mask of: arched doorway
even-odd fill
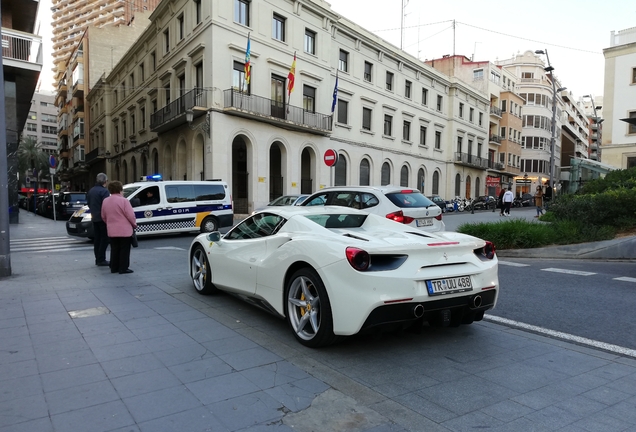
[[[132,178],[132,182],[135,182],[139,180],[138,176],[137,175],[137,167],[136,158],[133,156],[131,160],[131,166]]]
[[[417,187],[419,191],[423,194],[425,194],[425,173],[423,168],[418,169],[417,183]]]
[[[249,206],[248,202],[249,196],[249,183],[248,178],[249,174],[248,169],[247,145],[245,137],[241,135],[234,138],[232,145],[232,191],[235,209],[235,214],[249,214]]]
[[[334,186],[345,186],[347,183],[347,171],[348,165],[346,157],[342,154],[339,154],[337,162],[334,168]]]
[[[148,161],[146,155],[147,154],[142,154],[141,159],[141,175],[145,175],[143,176],[149,175],[148,170]]]
[[[471,194],[471,178],[470,176],[466,176],[466,180],[465,191],[466,195],[464,196],[469,199],[472,197]]]
[[[365,157],[360,163],[360,173],[359,184],[362,186],[369,186],[370,184],[370,165],[369,161]]]
[[[159,162],[159,155],[157,150],[155,149],[154,148],[152,157],[153,159],[153,170],[152,174],[158,174],[160,173]]]
[[[313,183],[313,179],[315,176],[315,162],[316,156],[312,148],[307,147],[302,150],[301,156],[301,194],[310,194],[314,192]]]
[[[384,162],[381,169],[381,186],[389,185],[391,181],[391,168],[389,163],[388,162]]]
[[[164,169],[162,175],[165,180],[173,180],[173,156],[171,150],[171,145],[166,145],[164,149],[163,158],[163,165]]]
[[[281,150],[282,144],[277,141],[270,146],[269,157],[269,200],[271,201],[283,195],[284,191],[284,182],[282,162],[282,152]]]
[[[480,178],[478,176],[475,180],[475,197],[477,197],[481,196]]]
[[[455,197],[460,197],[461,195],[461,175],[458,173],[457,172],[455,179]]]
[[[440,178],[438,170],[433,173],[432,188],[432,194],[437,195],[439,194],[439,178]]]
[[[115,171],[114,180],[120,180],[120,164],[118,160],[115,165]]]
[[[400,172],[400,186],[403,187],[408,187],[409,185],[409,171],[408,166],[404,165],[403,165]]]
[[[178,143],[177,148],[177,165],[176,180],[188,180],[187,171],[187,153],[186,144],[183,140]]]
[[[123,160],[122,163],[122,183],[125,184],[129,183],[128,176],[128,165],[126,160]]]
[[[192,175],[193,179],[199,178],[201,180],[206,180],[205,163],[205,143],[203,135],[197,134],[194,139],[193,148],[193,173]]]

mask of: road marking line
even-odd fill
[[[60,252],[75,251],[88,250],[92,250],[95,248],[92,246],[85,246],[87,247],[65,248],[54,249],[40,250],[25,249],[17,250],[12,250],[12,252],[21,253],[41,253]]]
[[[574,335],[544,328],[492,315],[483,315],[486,320],[527,330],[543,334],[560,339],[573,342],[627,356],[636,358],[636,350],[623,347]]]
[[[63,240],[78,241],[87,241],[86,239],[82,240],[72,237],[48,237],[46,238],[40,238],[18,239],[12,239],[11,238],[10,243],[25,243],[43,241]]]
[[[516,267],[523,267],[530,266],[529,264],[525,264],[513,262],[499,260],[498,263],[504,265]]]
[[[585,276],[595,275],[597,273],[591,272],[580,271],[574,270],[565,269],[551,268],[540,269],[544,271],[546,271],[559,273],[570,274]]]
[[[178,247],[171,246],[168,246],[164,247],[156,247],[153,249],[160,250],[186,250],[186,249]]]
[[[620,277],[616,278],[613,278],[613,280],[621,281],[632,282],[636,282],[636,278],[628,277]]]

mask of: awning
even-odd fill
[[[620,120],[630,124],[636,126],[636,117],[632,118],[628,118],[620,119]]]

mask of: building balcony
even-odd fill
[[[597,151],[599,147],[597,143],[591,143],[589,147],[591,151]]]
[[[73,84],[72,91],[72,96],[83,100],[84,96],[84,86],[83,79],[79,79],[78,81]]]
[[[189,109],[195,111],[195,118],[207,112],[207,90],[200,88],[195,88],[189,92],[160,109],[151,115],[150,124],[150,131],[159,133],[170,130],[187,123],[186,113]]]
[[[105,147],[99,147],[92,150],[85,155],[85,160],[86,164],[91,165],[105,158]]]
[[[502,111],[500,108],[491,105],[490,108],[490,114],[496,116],[500,118],[502,117]]]
[[[501,136],[493,134],[489,136],[489,142],[493,143],[500,144],[502,139]]]
[[[500,171],[504,170],[505,166],[504,163],[497,162],[493,160],[487,160],[487,168],[490,170],[495,170]]]
[[[453,162],[460,165],[481,169],[488,169],[489,161],[488,159],[482,158],[475,155],[468,154],[464,153],[458,153],[454,153],[454,158]]]
[[[224,91],[224,113],[234,115],[249,119],[267,123],[290,130],[306,132],[321,135],[327,135],[332,132],[333,116],[309,111],[302,108],[284,104],[274,100],[244,93],[234,89],[228,89]]]

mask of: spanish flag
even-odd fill
[[[290,96],[292,91],[293,91],[295,80],[296,58],[296,53],[295,51],[293,60],[288,76],[288,83],[287,87],[288,91],[288,100]]]
[[[244,73],[244,83],[246,88],[248,87],[250,83],[251,73],[251,64],[250,60],[251,54],[251,50],[250,35],[248,32],[248,36],[247,45],[245,56]]]

